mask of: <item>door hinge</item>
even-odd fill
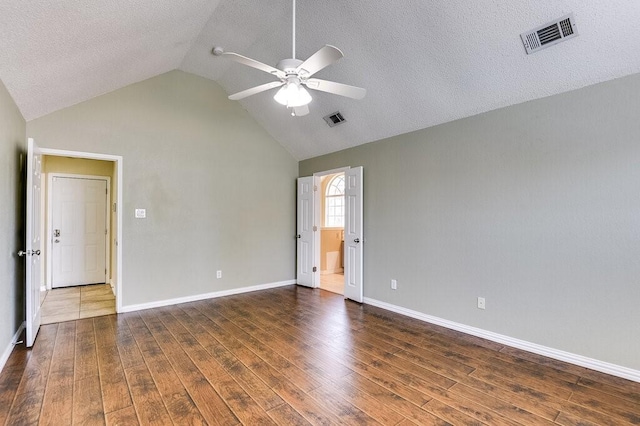
[[[318,188],[317,185],[314,185],[314,189],[313,187],[314,192],[317,192]]]
[[[312,270],[312,272],[317,272],[317,268],[315,265]]]
[[[317,226],[314,225],[313,227],[313,231],[316,232],[317,230]]]
[[[105,235],[107,235],[107,229],[105,229]]]

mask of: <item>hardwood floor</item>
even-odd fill
[[[34,349],[15,348],[0,377],[0,424],[179,424],[391,424],[466,424],[513,425],[519,424],[602,425],[640,424],[640,384],[531,354],[391,313],[371,306],[351,303],[335,293],[292,286],[276,289],[119,315],[111,315],[42,326]]]

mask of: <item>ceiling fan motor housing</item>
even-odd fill
[[[302,64],[304,62],[302,60],[296,59],[284,59],[282,60],[281,60],[277,63],[276,68],[281,70],[288,74],[297,74],[297,70],[298,66]]]

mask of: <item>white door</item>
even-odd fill
[[[363,167],[356,167],[345,171],[345,227],[344,236],[345,260],[344,264],[345,274],[345,280],[344,297],[360,303],[363,303],[363,182],[362,177],[363,171]]]
[[[53,177],[52,184],[52,224],[51,228],[52,248],[52,287],[57,288],[77,285],[101,283],[106,282],[106,238],[107,226],[106,222],[107,190],[107,180],[63,177]]]
[[[317,228],[314,223],[315,217],[315,206],[314,193],[318,184],[319,178],[311,177],[303,177],[297,179],[297,284],[312,287],[317,287],[317,277],[319,272],[314,264],[315,256],[316,244],[314,233]]]
[[[41,255],[41,241],[40,237],[41,217],[41,176],[42,158],[39,148],[30,137],[28,141],[27,164],[26,209],[26,250],[18,253],[22,256],[26,256],[25,261],[26,268],[25,273],[26,281],[25,285],[26,301],[26,343],[28,347],[33,346],[40,326],[40,317]]]

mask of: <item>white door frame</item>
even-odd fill
[[[314,210],[314,222],[318,227],[321,231],[322,214],[321,207],[321,197],[324,197],[320,190],[314,192],[314,204],[316,207]],[[321,245],[321,237],[319,231],[317,237],[314,233],[314,265],[321,265],[321,255],[320,251]],[[349,166],[314,173],[313,177],[322,177],[339,173],[344,173],[352,168]],[[346,251],[343,251],[343,264],[347,264],[344,258]]]
[[[53,268],[52,261],[53,244],[51,235],[53,218],[52,212],[53,208],[53,179],[58,177],[61,178],[68,178],[106,181],[106,186],[107,190],[106,195],[105,214],[106,226],[105,255],[105,266],[109,274],[105,274],[105,279],[107,283],[111,284],[111,264],[110,260],[111,244],[111,197],[111,179],[109,176],[87,175],[54,172],[48,173],[47,180],[47,208],[46,217],[47,223],[46,230],[50,233],[45,237],[46,241],[46,290],[52,290],[52,272]]]
[[[123,286],[122,275],[123,264],[122,259],[123,234],[122,230],[123,224],[123,200],[123,157],[117,155],[103,154],[84,152],[54,149],[44,148],[40,148],[41,155],[56,156],[108,161],[114,162],[116,167],[115,174],[117,180],[116,219],[117,228],[116,237],[116,284],[115,288],[116,296],[116,312],[122,312],[122,290]],[[49,258],[50,251],[47,252]],[[111,210],[111,205],[108,209]]]

